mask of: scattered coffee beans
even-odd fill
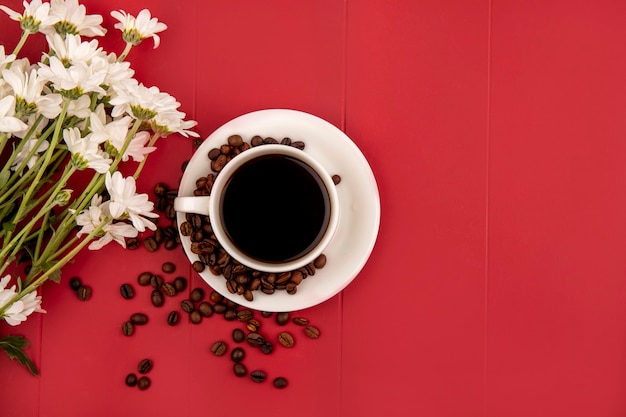
[[[297,317],[293,319],[293,322],[297,325],[302,326],[306,326],[309,324],[309,320],[305,318],[301,317]]]
[[[122,333],[126,336],[131,336],[134,332],[134,326],[132,322],[128,321],[126,322],[124,322],[122,326]]]
[[[305,333],[309,338],[316,339],[319,337],[320,333],[318,329],[316,327],[308,325],[305,329]]]
[[[234,362],[240,362],[244,359],[245,355],[245,352],[242,348],[238,347],[231,351],[231,360]]]
[[[283,377],[278,377],[274,379],[273,384],[275,388],[281,389],[286,388],[288,384],[287,380]]]
[[[162,277],[158,275],[152,275],[150,279],[150,285],[155,289],[160,289],[164,282]]]
[[[227,350],[227,344],[222,341],[218,341],[213,344],[211,348],[211,352],[216,356],[222,356]]]
[[[162,285],[161,290],[164,294],[170,297],[171,297],[175,296],[177,292],[176,289],[172,283],[169,283],[167,282]]]
[[[88,286],[83,285],[77,289],[77,296],[79,300],[83,301],[87,301],[91,298],[92,292],[91,288]]]
[[[267,341],[263,341],[265,342],[260,346],[260,350],[265,354],[270,354],[273,350],[273,344]]]
[[[248,333],[246,341],[247,339],[248,344],[254,347],[261,347],[265,342],[265,340],[261,334],[252,332],[254,333]]]
[[[205,268],[205,264],[200,261],[194,261],[192,265],[194,271],[199,272],[203,272]],[[184,223],[187,224],[189,223]]]
[[[153,366],[153,362],[151,360],[147,359],[142,359],[138,364],[137,369],[138,373],[142,374],[146,374],[147,373],[151,370]]]
[[[276,323],[281,326],[286,325],[289,321],[290,316],[289,312],[280,312],[276,314]]]
[[[196,324],[198,324],[202,322],[203,317],[198,310],[193,310],[190,314],[189,312],[189,316],[191,323]]]
[[[131,315],[130,319],[130,323],[134,325],[143,325],[147,324],[149,320],[147,315],[143,313],[135,313]]]
[[[151,296],[151,300],[152,304],[156,307],[160,307],[164,305],[164,298],[163,293],[158,289],[154,289],[156,290],[153,290]]]
[[[168,315],[167,320],[167,324],[171,326],[175,326],[178,323],[179,319],[179,313],[176,311],[171,311]]]
[[[147,272],[142,272],[138,277],[138,281],[139,285],[143,286],[147,286],[150,285],[152,274],[153,273]]]
[[[174,279],[173,284],[177,292],[181,292],[185,290],[187,287],[187,282],[186,278],[182,277],[178,277]]]
[[[126,299],[132,299],[134,296],[134,292],[133,287],[129,284],[122,284],[120,288],[120,292],[123,298]]]
[[[251,380],[256,383],[261,383],[265,381],[266,377],[266,373],[260,370],[255,370],[250,373]]]
[[[191,301],[195,302],[199,302],[204,299],[204,290],[200,288],[196,288],[192,290],[190,296]]]
[[[72,277],[69,282],[69,285],[72,290],[77,291],[82,286],[82,282],[80,278],[78,277]]]
[[[247,370],[245,366],[242,363],[238,362],[234,364],[233,369],[234,374],[238,377],[243,377],[247,374]]]
[[[294,343],[294,339],[292,335],[290,333],[286,332],[281,332],[278,337],[278,340],[281,345],[285,347],[289,348],[293,347]]]
[[[340,183],[341,182],[341,178],[340,176],[335,174],[335,175],[332,176],[333,183],[336,185]]]
[[[198,306],[198,310],[200,314],[204,317],[211,317],[213,314],[213,308],[211,304],[207,302],[201,302]]]
[[[162,264],[162,268],[161,268],[164,273],[171,273],[175,272],[176,268],[175,264],[171,262],[166,262]]]
[[[141,376],[137,382],[137,386],[139,390],[145,390],[149,388],[151,384],[151,380],[146,376]]]
[[[180,304],[182,310],[187,313],[191,313],[194,309],[194,304],[189,300],[183,300]]]
[[[137,385],[137,377],[135,374],[131,373],[127,375],[125,381],[126,385],[130,387],[133,387]]]
[[[244,341],[246,337],[245,332],[238,328],[235,328],[232,333],[232,337],[233,339],[236,343],[240,343]]]

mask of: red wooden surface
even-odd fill
[[[37,379],[0,354],[0,416],[193,416],[197,415],[404,416],[626,416],[626,302],[626,167],[626,3],[615,1],[389,1],[359,0],[287,1],[84,1],[88,12],[104,14],[106,26],[113,32],[109,11],[121,8],[133,14],[145,6],[169,26],[155,51],[148,40],[128,56],[140,80],[175,95],[204,137],[229,119],[253,110],[274,107],[293,108],[316,114],[343,129],[365,153],[378,180],[382,212],[379,237],[371,258],[359,276],[342,294],[303,313],[323,331],[317,341],[301,339],[295,348],[265,356],[249,349],[250,367],[261,367],[273,376],[284,374],[291,386],[281,391],[232,376],[229,359],[213,357],[208,350],[214,340],[229,338],[233,325],[216,316],[198,325],[167,326],[162,317],[181,300],[173,299],[156,313],[145,290],[131,302],[120,298],[118,287],[145,270],[157,271],[169,259],[197,286],[209,289],[190,269],[182,251],[130,252],[111,246],[97,253],[84,253],[64,271],[65,276],[79,275],[94,287],[94,299],[82,304],[64,284],[44,287],[44,315],[35,315],[18,328],[0,327],[0,334],[15,332],[27,335],[33,344],[29,351],[42,372]],[[145,193],[159,180],[175,187],[181,174],[180,166],[192,153],[191,141],[171,136],[160,143],[138,185]],[[125,387],[123,379],[143,356],[154,359],[153,386],[144,393]],[[121,321],[138,309],[149,311],[154,320],[129,339],[120,334]],[[17,24],[0,15],[0,42],[10,49],[19,36]],[[122,50],[123,44],[111,33],[103,44],[110,50]],[[1,0],[14,9],[22,8],[18,0]],[[280,328],[267,322],[267,333],[276,335]]]

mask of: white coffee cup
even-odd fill
[[[331,241],[336,231],[339,220],[339,204],[336,187],[331,177],[321,164],[304,151],[287,145],[271,144],[266,144],[250,148],[230,160],[217,175],[209,196],[178,196],[174,202],[174,209],[179,212],[192,213],[209,216],[213,231],[219,243],[230,256],[246,266],[255,270],[272,273],[290,271],[300,268],[314,261],[325,249]],[[233,179],[241,175],[241,168],[247,164],[268,156],[282,156],[296,160],[310,168],[310,172],[322,186],[328,203],[325,210],[325,222],[313,244],[302,254],[294,259],[269,261],[252,256],[244,251],[233,241],[224,224],[224,217],[228,217],[228,213],[223,213],[223,199],[227,186]],[[208,173],[210,164],[208,159],[194,158],[189,164],[206,164]],[[265,208],[265,210],[289,210],[289,207],[273,208]],[[262,215],[257,218],[259,222],[265,221]],[[271,177],[266,181],[273,181]],[[255,203],[251,201],[251,206]]]

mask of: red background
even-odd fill
[[[169,259],[196,285],[209,289],[188,267],[182,251],[130,252],[111,246],[97,253],[84,253],[64,271],[65,277],[79,275],[95,289],[92,301],[80,303],[65,283],[44,288],[45,315],[33,315],[24,325],[0,330],[25,335],[33,342],[29,352],[42,372],[38,379],[0,354],[0,416],[194,416],[198,415],[401,416],[601,416],[626,416],[626,257],[626,1],[468,1],[360,0],[106,1],[86,0],[87,12],[103,14],[111,33],[103,43],[109,50],[122,51],[108,11],[121,8],[133,14],[146,7],[169,27],[156,51],[148,40],[129,54],[139,80],[175,95],[203,138],[225,122],[248,111],[276,107],[300,109],[324,118],[344,130],[367,156],[379,184],[382,213],[379,237],[369,262],[351,286],[329,301],[300,313],[319,327],[323,335],[315,341],[299,338],[296,348],[264,357],[250,350],[249,357],[272,375],[285,374],[291,385],[282,391],[232,376],[229,359],[213,357],[207,350],[214,340],[227,339],[234,324],[214,317],[197,326],[184,323],[172,329],[157,319],[128,339],[120,334],[120,324],[134,311],[151,309],[146,293],[129,303],[119,297],[119,284],[133,281],[142,270],[156,271]],[[147,193],[158,180],[177,186],[181,163],[193,153],[190,139],[171,137],[161,141],[138,185]],[[153,386],[144,393],[124,386],[124,378],[144,356],[154,359]],[[0,41],[10,51],[19,36],[17,24],[1,14]],[[5,5],[22,10],[17,0],[1,0]],[[267,333],[276,335],[281,329],[268,322]],[[35,49],[41,40],[31,39],[26,46]]]

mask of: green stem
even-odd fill
[[[118,57],[117,61],[120,62],[124,61],[125,57],[126,58],[133,46],[132,43],[128,42],[127,42],[124,50],[120,56]]]
[[[13,54],[17,57],[19,53],[24,45],[28,37],[31,33],[27,31],[23,31],[23,32],[19,41],[12,53]],[[12,63],[7,64],[7,69],[10,68],[10,67]]]

